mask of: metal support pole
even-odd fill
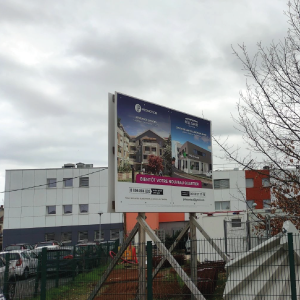
[[[153,280],[152,275],[152,243],[153,242],[149,241],[147,243],[147,300],[152,300],[153,298],[152,281]]]
[[[103,213],[101,210],[99,213],[98,213],[100,217],[99,230],[99,246],[101,242],[101,217]]]
[[[138,268],[139,272],[139,287],[138,291],[139,297],[140,300],[146,300],[146,272],[145,274],[146,266],[146,256],[145,245],[146,247],[145,241],[146,241],[144,228],[141,226],[139,226],[139,250],[138,254],[139,258],[138,260],[139,264]],[[139,213],[138,216],[145,220],[145,213]]]
[[[296,288],[296,284],[295,265],[294,256],[293,239],[293,235],[292,233],[288,233],[288,246],[289,256],[290,274],[291,293],[291,298],[292,300],[296,300],[297,298]]]
[[[192,222],[190,222],[190,226],[191,244],[191,280],[197,287],[197,245],[196,228],[195,224]],[[191,221],[191,219],[196,217],[196,214],[194,213],[190,213],[189,215]],[[195,299],[194,295],[191,295],[191,299]]]

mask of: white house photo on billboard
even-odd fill
[[[140,212],[175,211],[197,212],[211,209],[213,199],[212,184],[211,178],[206,175],[212,168],[211,127],[210,121],[177,111],[139,99],[122,94],[115,93],[115,113],[113,117],[116,123],[115,138],[115,189],[116,211]]]

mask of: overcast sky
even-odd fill
[[[93,1],[61,1],[5,0],[0,2],[0,191],[4,191],[5,169],[48,168],[60,167],[65,163],[92,163],[96,166],[107,166],[108,102],[108,92],[117,91],[194,115],[212,120],[213,133],[218,136],[228,136],[232,143],[240,143],[239,133],[234,129],[231,114],[236,114],[236,103],[239,98],[239,92],[245,88],[245,77],[240,63],[232,53],[231,45],[247,44],[250,54],[255,53],[256,43],[260,41],[267,46],[272,40],[277,41],[285,36],[287,31],[287,18],[282,12],[287,9],[286,0],[205,0]],[[224,163],[221,159],[214,157],[214,164]],[[218,148],[213,146],[214,154],[219,155]],[[0,194],[1,204],[5,194]]]

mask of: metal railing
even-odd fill
[[[143,244],[130,244],[100,287],[93,299],[148,299],[241,299],[296,299],[300,288],[300,236],[289,233],[284,238],[284,234],[268,239],[248,252],[239,246],[244,238],[218,239],[213,240],[221,249],[225,249],[225,242],[237,245],[236,249],[230,248],[234,253],[233,258],[229,262],[225,263],[207,240],[191,240],[190,244],[197,243],[197,269],[193,270],[191,263],[191,254],[186,252],[185,242],[179,242],[172,252],[172,256],[176,261],[176,266],[168,261],[169,257],[164,263],[160,263],[167,257],[166,253],[162,253],[157,249],[163,249],[150,242]],[[106,271],[120,248],[117,243],[98,246],[90,245],[83,247],[64,247],[57,249],[42,249],[35,258],[36,266],[26,280],[14,275],[20,261],[14,261],[10,253],[5,254],[1,284],[6,299],[88,299]],[[193,296],[188,287],[187,280],[191,280],[195,285],[197,289],[193,291]],[[141,253],[145,253],[145,257],[141,257]],[[182,276],[183,272],[188,276]]]

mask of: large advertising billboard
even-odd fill
[[[165,107],[122,94],[116,92],[114,103],[115,107],[114,122],[116,123],[114,132],[115,144],[114,166],[115,172],[115,206],[116,212],[204,212],[213,210],[213,197],[212,180],[210,174],[212,167],[211,126],[210,121]]]

